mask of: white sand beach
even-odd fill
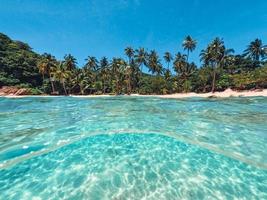
[[[229,89],[226,90],[221,92],[217,92],[211,93],[213,92],[205,93],[179,93],[163,95],[143,95],[137,94],[125,95],[127,96],[131,96],[150,97],[171,98],[188,98],[195,97],[212,98],[210,97],[218,98],[237,97],[254,97],[258,96],[267,97],[267,89],[253,90],[236,91]],[[14,98],[33,97],[63,97],[65,96],[61,96],[41,95],[1,95],[8,98]],[[104,95],[69,95],[70,97],[83,98],[87,98],[106,97],[114,97],[114,95],[102,94]]]
[[[267,89],[260,90],[242,91],[236,91],[229,89],[226,90],[222,92],[218,92],[210,93],[212,92],[206,93],[179,93],[167,95],[158,95],[159,97],[164,98],[180,98],[197,97],[215,97],[219,98],[234,97],[247,97],[262,96],[267,97]]]

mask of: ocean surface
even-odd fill
[[[182,199],[267,199],[267,97],[261,97],[213,99],[205,98],[165,99],[154,97],[119,97],[97,97],[89,98],[67,97],[48,97],[0,98],[0,199],[6,200],[71,199],[113,200]]]

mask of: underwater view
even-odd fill
[[[206,98],[164,99],[156,97],[135,97],[119,96],[117,97],[93,97],[89,98],[69,97],[48,97],[0,98],[0,199],[125,199],[267,199],[267,97],[235,98]]]

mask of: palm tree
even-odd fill
[[[135,50],[136,54],[135,56],[135,60],[138,66],[139,70],[138,76],[139,78],[138,85],[140,90],[141,83],[141,79],[143,71],[143,65],[147,66],[147,59],[148,55],[144,48],[142,48],[140,47],[139,49]]]
[[[106,89],[106,82],[108,81],[110,72],[108,67],[104,67],[106,68],[102,68],[100,72],[102,83],[102,90],[105,95]]]
[[[132,59],[134,55],[134,51],[133,48],[129,47],[126,47],[124,51],[126,56],[128,57],[128,64],[130,65]]]
[[[166,81],[170,81],[171,75],[171,71],[168,69],[163,69],[164,77]]]
[[[51,74],[55,80],[57,80],[62,84],[65,94],[66,96],[67,94],[67,92],[65,84],[67,79],[68,79],[70,75],[70,71],[67,70],[64,65],[63,62],[60,62],[56,67],[51,73]]]
[[[48,69],[47,71],[47,64],[43,61],[45,60],[40,60],[42,61],[38,62],[37,66],[39,70],[39,73],[43,74],[42,75],[42,80],[44,83],[44,75],[47,74]]]
[[[182,54],[179,52],[178,52],[175,57],[174,63],[174,71],[184,80],[185,80],[195,72],[196,67],[194,63],[189,64],[187,61],[187,55],[183,54]]]
[[[161,74],[162,70],[162,66],[160,62],[159,56],[158,56],[156,51],[154,50],[152,50],[148,56],[148,63],[149,71],[153,73],[151,74],[155,74],[156,73],[157,75]]]
[[[131,83],[130,88],[131,86],[130,92],[132,92],[132,90],[135,90],[140,82],[140,72],[138,64],[132,59],[130,65],[129,65],[131,70],[129,70],[127,71],[132,73],[130,73],[130,77],[128,77],[130,80],[130,85]]]
[[[77,64],[76,58],[70,54],[68,54],[64,56],[64,60],[63,63],[66,69],[66,70],[71,71],[75,69]]]
[[[87,59],[84,59],[87,61],[85,65],[85,67],[89,70],[94,71],[94,72],[98,70],[98,59],[97,61],[96,57],[90,56],[89,55]]]
[[[212,90],[210,91],[214,92],[215,91],[216,81],[216,76],[217,70],[219,67],[223,67],[230,53],[233,53],[233,49],[226,49],[225,45],[223,40],[219,38],[215,38],[208,46],[205,50],[202,50],[200,55],[201,59],[202,62],[203,60],[205,65],[209,65],[211,66],[213,70],[212,79]]]
[[[262,41],[260,39],[256,39],[250,43],[247,47],[247,48],[244,52],[244,56],[245,56],[254,60],[255,61],[259,62],[260,58],[264,59],[267,54],[266,50],[267,46],[265,45],[263,45]]]
[[[209,67],[211,66],[203,66],[205,67],[201,67],[198,71],[198,79],[200,87],[197,87],[199,88],[197,89],[202,88],[202,92],[205,93],[206,91],[208,82],[210,78],[211,70],[213,70]]]
[[[185,51],[186,49],[187,51],[187,62],[189,58],[189,52],[192,52],[196,47],[197,41],[192,38],[192,37],[188,35],[184,40],[182,45]]]
[[[99,62],[100,66],[100,68],[104,68],[108,66],[109,65],[109,61],[108,61],[107,57],[102,57]]]
[[[126,81],[127,89],[127,93],[128,95],[131,94],[131,78],[133,71],[131,66],[129,65],[127,65],[125,69],[125,74],[127,78]]]
[[[109,76],[109,67],[108,69],[109,65],[108,60],[106,57],[103,57],[100,61],[100,74],[102,82],[102,90],[105,95],[106,87],[106,81],[108,80]]]
[[[168,68],[167,68],[169,71],[169,65],[172,60],[173,60],[173,58],[170,52],[165,52],[164,57],[163,55],[165,62],[166,60],[166,62],[168,66]]]
[[[84,90],[88,88],[91,82],[91,74],[86,72],[86,70],[82,69],[77,69],[74,71],[74,75],[72,79],[71,80],[73,87],[78,86],[79,86],[80,92],[80,94],[84,95]]]
[[[174,59],[173,67],[174,71],[178,74],[182,74],[180,73],[182,72],[184,68],[186,68],[187,63],[186,59],[186,55],[185,54],[181,54],[179,51],[175,56],[175,61]]]
[[[57,64],[57,62],[55,58],[55,57],[50,54],[45,53],[45,54],[42,55],[42,59],[41,60],[38,64],[37,67],[38,65],[39,70],[42,74],[43,75],[43,79],[44,79],[44,75],[47,74],[48,74],[52,89],[52,93],[55,93],[54,80],[52,76],[51,75],[51,71],[53,71]]]
[[[206,49],[201,51],[200,56],[201,61],[204,61],[205,66],[206,65],[210,65],[212,68],[213,69],[212,74],[212,90],[210,91],[214,92],[215,91],[215,87],[216,71],[217,65],[216,67],[218,60],[218,55],[219,55],[222,48],[223,42],[221,39],[217,38],[215,38],[215,40],[210,43],[207,47]]]
[[[142,74],[143,69],[143,65],[147,66],[147,57],[148,55],[144,48],[141,48],[140,46],[140,48],[136,50],[136,54],[137,53],[135,56],[137,64],[138,64],[141,71]]]
[[[114,74],[116,84],[116,88],[115,90],[116,94],[119,94],[121,90],[120,91],[121,85],[119,84],[123,81],[121,81],[123,78],[124,73],[123,75],[123,73],[126,67],[126,63],[123,59],[119,58],[113,58],[111,65],[111,69],[113,76]]]

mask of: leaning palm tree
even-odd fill
[[[263,45],[262,41],[260,39],[256,39],[250,43],[247,47],[247,48],[244,52],[244,56],[245,56],[252,59],[253,60],[259,62],[260,58],[263,59],[264,59],[267,54],[266,50],[267,46],[265,45]]]
[[[49,78],[51,85],[52,89],[52,93],[55,93],[54,80],[52,76],[51,75],[51,71],[53,71],[57,64],[57,62],[55,58],[55,57],[50,54],[45,53],[45,54],[42,55],[42,59],[39,61],[37,67],[38,65],[39,70],[42,74],[43,75],[43,79],[44,79],[44,75],[46,74],[50,77]]]
[[[165,61],[167,64],[168,68],[167,68],[169,72],[169,66],[170,62],[174,59],[173,58],[170,52],[165,52],[164,56],[163,56]]]
[[[128,64],[130,65],[132,59],[134,55],[134,51],[133,48],[129,47],[126,47],[124,51],[126,56],[128,57]]]
[[[68,94],[66,88],[66,81],[70,76],[70,71],[69,71],[65,68],[63,63],[61,61],[56,67],[51,73],[51,74],[55,80],[57,80],[61,83],[64,90],[65,95],[67,95]]]
[[[189,52],[192,52],[196,47],[197,41],[192,38],[192,37],[188,35],[184,40],[182,45],[185,51],[186,49],[187,51],[187,62],[189,58]]]

